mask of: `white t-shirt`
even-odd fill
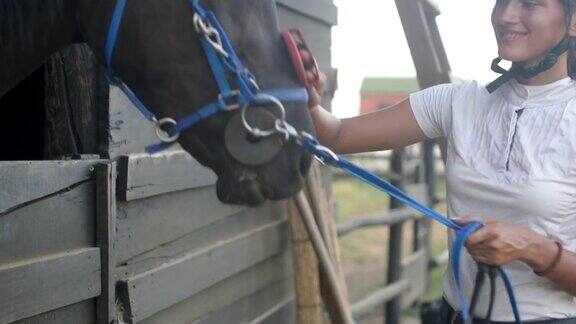
[[[487,93],[483,85],[473,81],[436,86],[410,95],[410,101],[416,120],[423,131],[429,138],[446,137],[448,143],[446,167],[448,216],[452,217],[471,215],[483,215],[524,226],[563,244],[566,250],[576,252],[576,82],[568,78],[543,86],[525,86],[513,80],[505,84],[492,94]],[[535,275],[529,265],[516,261],[504,267],[512,280],[523,320],[550,318],[576,317],[576,298],[562,291],[549,280]],[[513,314],[503,285],[499,279],[492,319],[496,321],[514,321]],[[467,296],[472,294],[476,272],[475,263],[466,251],[462,253],[462,283]],[[449,266],[443,278],[443,287],[446,299],[455,309],[459,309],[456,286]],[[487,308],[489,285],[485,285],[475,314],[483,319]]]

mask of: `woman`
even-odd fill
[[[340,120],[319,106],[322,86],[310,89],[310,110],[320,142],[338,153],[351,153],[399,148],[430,138],[446,137],[448,144],[446,167],[448,214],[462,224],[475,220],[481,221],[486,225],[470,237],[467,243],[468,254],[462,256],[463,288],[469,297],[474,285],[476,262],[505,267],[512,281],[523,320],[541,323],[576,323],[576,168],[576,82],[569,77],[569,67],[576,69],[572,37],[576,36],[575,0],[497,0],[492,13],[492,21],[498,45],[500,58],[514,62],[513,68],[497,81],[491,87],[492,94],[476,82],[440,85],[412,94],[410,98],[388,109],[366,115]],[[512,322],[514,318],[505,291],[499,286],[491,320],[499,322]],[[449,268],[444,276],[443,286],[447,312],[458,309],[457,289]],[[475,317],[484,318],[488,307],[488,291],[483,291],[475,312]],[[550,51],[559,54],[557,62],[550,59]],[[561,47],[571,47],[567,53]]]

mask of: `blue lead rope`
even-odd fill
[[[464,320],[467,320],[474,315],[469,313],[469,306],[462,288],[461,282],[460,259],[462,250],[468,237],[484,225],[479,222],[472,222],[464,226],[459,225],[452,220],[415,200],[390,183],[370,172],[356,165],[341,157],[336,156],[330,151],[324,148],[314,139],[310,137],[304,137],[300,140],[303,147],[308,151],[319,158],[324,163],[340,168],[351,175],[368,184],[386,193],[426,216],[436,221],[457,232],[453,244],[451,264],[457,286],[461,313]],[[497,267],[498,271],[502,278],[511,304],[515,319],[517,323],[522,323],[516,299],[512,285],[507,274],[503,268]]]

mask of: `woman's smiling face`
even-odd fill
[[[492,15],[492,23],[497,41],[500,58],[528,66],[535,65],[554,47],[567,35],[566,15],[563,0],[496,0]]]

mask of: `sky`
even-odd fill
[[[394,0],[333,0],[338,9],[338,25],[332,29],[332,66],[338,70],[338,88],[333,103],[333,112],[340,117],[348,117],[358,114],[360,86],[363,78],[372,76],[381,77],[415,77],[416,73]],[[435,0],[442,14],[436,18],[452,71],[453,76],[464,79],[474,79],[487,83],[498,76],[490,70],[490,62],[498,55],[490,19],[490,15],[494,0]]]

